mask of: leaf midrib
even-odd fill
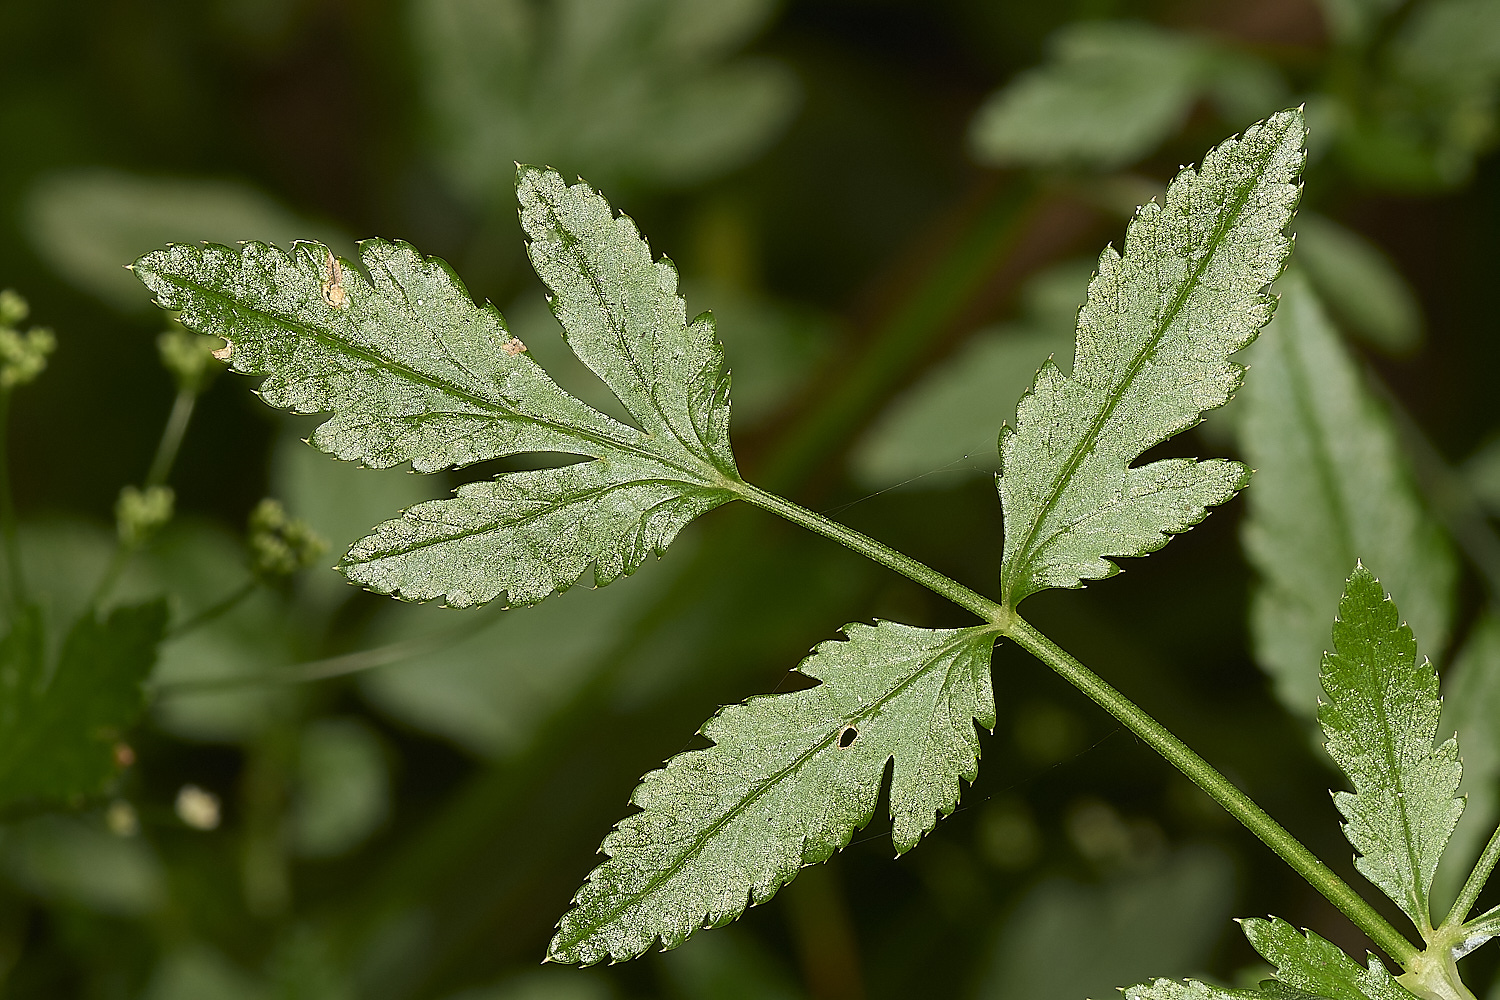
[[[1223,238],[1238,219],[1252,191],[1258,186],[1265,166],[1275,154],[1278,145],[1273,143],[1248,181],[1241,186],[1228,211],[1222,213],[1208,250],[1202,256],[1149,337],[1086,432],[1078,441],[1063,468],[1055,479],[1046,501],[1032,524],[1018,553],[1014,567],[1002,584],[1003,601],[1010,607],[1028,594],[1023,594],[1013,600],[1011,596],[1018,573],[1029,571],[1035,541],[1041,527],[1058,503],[1082,460],[1094,447],[1100,434],[1143,366],[1154,354],[1168,330],[1195,291],[1204,271],[1222,247]]]
[[[565,226],[556,203],[538,194],[540,199],[548,208],[553,230],[559,234],[559,246],[573,258],[595,296],[597,308],[602,315],[620,354],[633,374],[651,408],[689,453],[702,460],[714,464],[707,454],[700,453],[689,445],[687,441],[677,435],[675,426],[656,396],[654,378],[649,378],[639,365],[637,357],[628,344],[625,333],[614,312],[609,306],[602,281],[586,255],[575,248],[585,242]],[[611,231],[621,222],[612,209],[607,207],[610,217],[608,226]],[[654,335],[651,339],[654,363],[658,345]],[[689,423],[697,437],[697,427],[689,414]],[[696,442],[707,451],[706,445],[700,439]],[[657,266],[653,259],[650,266]],[[675,289],[671,294],[678,297]]]
[[[346,560],[341,564],[349,566],[363,565],[386,559],[408,555],[424,549],[504,529],[511,529],[523,526],[566,507],[600,497],[614,491],[640,485],[660,485],[679,488],[685,485],[696,488],[705,488],[730,494],[726,499],[733,499],[733,494],[729,491],[671,479],[643,478],[605,484],[576,492],[545,507],[512,521],[491,521],[481,526],[454,534],[422,541],[408,546],[383,551],[379,554],[354,560]],[[657,508],[659,503],[642,512],[637,521],[646,521],[646,515]],[[440,504],[451,500],[439,500]]]
[[[643,899],[653,894],[681,870],[684,865],[706,847],[714,835],[790,774],[799,769],[810,759],[833,743],[844,730],[841,725],[819,742],[801,754],[780,771],[762,781],[754,791],[739,801],[703,831],[668,869],[652,877],[645,886],[614,905],[606,914],[590,924],[585,932],[570,939],[561,951],[575,948]],[[878,711],[944,660],[948,655],[974,639],[981,633],[995,634],[998,630],[989,626],[977,626],[963,631],[933,652],[925,665],[906,677],[888,693],[855,715],[842,717],[845,725],[863,721]]]
[[[165,281],[198,295],[268,319],[335,350],[354,355],[407,379],[469,403],[477,408],[496,414],[496,419],[513,419],[551,428],[596,444],[603,450],[615,449],[657,461],[689,476],[700,475],[700,470],[689,468],[653,449],[648,449],[593,431],[511,409],[456,386],[441,381],[367,348],[338,338],[305,322],[252,305],[199,283],[165,270],[155,270],[155,274]],[[713,485],[707,476],[697,479],[702,485]],[[686,452],[701,461],[701,457],[684,447]],[[657,440],[654,436],[640,432],[649,440]]]
[[[1376,689],[1382,693],[1372,700],[1379,727],[1380,752],[1389,773],[1393,775],[1396,811],[1407,850],[1406,860],[1410,867],[1410,902],[1415,912],[1407,912],[1424,935],[1431,931],[1431,917],[1427,910],[1426,892],[1422,891],[1418,849],[1410,816],[1408,789],[1395,742],[1395,732],[1388,710],[1389,705],[1384,693],[1392,687],[1379,674],[1383,672],[1376,664],[1383,658],[1372,655],[1371,671]],[[1392,671],[1391,681],[1405,680],[1397,671]],[[1377,639],[1371,645],[1377,649],[1384,644]],[[1411,654],[1413,665],[1416,661],[1416,653],[1414,649]]]

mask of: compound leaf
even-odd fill
[[[802,691],[761,697],[723,709],[700,730],[715,746],[681,754],[644,778],[631,797],[641,811],[621,821],[602,843],[609,860],[594,870],[559,925],[548,954],[555,961],[586,964],[637,957],[659,938],[665,947],[675,947],[701,926],[719,926],[738,917],[749,903],[764,903],[805,865],[826,860],[872,817],[888,763],[895,760],[890,797],[896,849],[904,853],[958,803],[960,777],[972,781],[977,775],[979,748],[974,723],[992,729],[996,718],[988,664],[995,634],[991,629],[928,630],[882,621],[844,626],[848,640],[821,643],[797,669],[822,683]]]
[[[23,802],[59,802],[101,793],[118,769],[115,744],[147,707],[143,683],[153,666],[166,621],[165,604],[159,600],[116,609],[105,620],[86,615],[69,630],[55,664],[49,666],[41,614],[35,607],[23,607],[14,618],[9,632],[0,643],[0,806]]]
[[[593,459],[576,465],[514,473],[463,487],[456,498],[420,504],[355,544],[340,568],[353,580],[377,592],[468,607],[506,594],[513,605],[532,604],[573,583],[591,562],[599,584],[634,571],[651,552],[661,552],[688,520],[730,499],[739,480],[728,441],[729,381],[709,314],[688,322],[670,261],[655,261],[633,224],[584,183],[568,186],[555,172],[526,167],[518,175],[518,190],[532,255],[572,348],[616,393],[640,426],[617,422],[562,391],[529,357],[492,306],[476,307],[447,265],[404,244],[371,239],[360,245],[364,274],[317,243],[297,243],[291,253],[255,242],[241,248],[170,246],[138,260],[134,268],[164,308],[181,310],[184,325],[228,340],[235,370],[265,377],[259,392],[269,404],[301,413],[333,412],[310,442],[337,457],[382,469],[407,462],[422,473],[525,452],[561,452]]]
[[[1276,978],[1282,986],[1328,1000],[1413,1000],[1413,995],[1400,985],[1375,956],[1367,956],[1367,967],[1362,967],[1333,944],[1310,931],[1300,932],[1280,918],[1250,918],[1241,921],[1241,927],[1250,943],[1260,955],[1276,967]]]
[[[1250,618],[1256,658],[1273,679],[1278,697],[1293,712],[1310,718],[1318,701],[1317,668],[1328,639],[1328,610],[1336,605],[1350,567],[1359,558],[1380,568],[1413,628],[1431,648],[1442,649],[1449,631],[1456,567],[1441,531],[1422,508],[1390,421],[1363,384],[1358,370],[1329,324],[1307,284],[1294,272],[1277,284],[1283,296],[1274,324],[1246,355],[1255,373],[1237,402],[1239,439],[1245,459],[1256,469],[1256,488],[1250,491],[1242,542],[1261,580],[1252,598]]]
[[[1349,777],[1356,791],[1335,793],[1335,803],[1345,818],[1344,834],[1359,853],[1355,863],[1359,871],[1398,904],[1424,933],[1431,929],[1429,899],[1433,876],[1465,803],[1456,795],[1462,771],[1455,738],[1434,747],[1442,712],[1436,669],[1425,659],[1418,663],[1415,637],[1374,575],[1359,564],[1348,581],[1332,631],[1334,652],[1325,654],[1320,681],[1328,699],[1317,710],[1331,757]]]
[[[1208,153],[1200,170],[1185,168],[1169,186],[1164,202],[1144,206],[1127,231],[1124,255],[1106,248],[1079,319],[1073,375],[1047,362],[1018,408],[1015,427],[1002,429],[999,487],[1005,518],[1005,547],[1001,575],[1003,597],[1010,606],[1047,587],[1072,587],[1119,572],[1106,556],[1140,556],[1163,546],[1172,534],[1186,530],[1245,485],[1250,472],[1236,461],[1172,459],[1131,467],[1142,452],[1198,422],[1203,411],[1224,404],[1239,385],[1244,371],[1228,360],[1269,318],[1273,303],[1263,290],[1281,271],[1290,244],[1282,232],[1294,209],[1305,129],[1300,111],[1279,113]]]

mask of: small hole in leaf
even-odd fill
[[[840,749],[845,749],[849,747],[854,743],[858,736],[858,732],[854,726],[847,726],[840,732],[838,740],[838,745]]]

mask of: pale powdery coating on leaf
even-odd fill
[[[822,683],[804,691],[758,697],[723,709],[701,729],[715,746],[681,754],[644,778],[631,797],[642,811],[623,819],[602,843],[609,860],[595,869],[576,896],[548,950],[552,961],[587,964],[635,958],[658,940],[673,948],[702,926],[719,926],[738,917],[750,903],[764,903],[805,865],[826,860],[872,818],[888,761],[895,760],[890,796],[896,849],[904,853],[958,803],[960,780],[977,777],[979,746],[974,723],[992,729],[996,718],[988,664],[996,633],[992,629],[928,630],[882,621],[844,626],[848,640],[823,642],[797,669]]]
[[[1290,245],[1282,231],[1296,206],[1305,131],[1301,112],[1287,110],[1209,152],[1200,170],[1184,169],[1169,186],[1163,204],[1147,203],[1128,227],[1123,255],[1106,248],[1079,319],[1074,372],[1068,377],[1049,361],[1017,409],[1016,427],[1002,430],[999,488],[1005,515],[1005,549],[1001,577],[1004,598],[1009,605],[1047,587],[1076,587],[1119,571],[1106,557],[1142,555],[1162,547],[1172,534],[1186,530],[1247,483],[1249,471],[1235,461],[1172,459],[1131,467],[1144,451],[1198,422],[1203,411],[1223,404],[1239,386],[1244,371],[1227,358],[1248,343],[1269,318],[1273,303],[1264,288],[1280,273]]]
[[[230,340],[235,370],[266,377],[259,390],[267,403],[299,413],[333,412],[310,442],[340,458],[379,468],[409,463],[425,472],[526,452],[564,452],[594,460],[560,468],[508,474],[463,488],[454,499],[427,502],[380,526],[353,547],[340,567],[352,580],[378,592],[469,607],[504,596],[514,605],[533,604],[574,583],[591,563],[599,584],[635,571],[651,553],[660,553],[690,519],[732,498],[738,478],[728,441],[729,381],[710,315],[688,322],[670,261],[657,262],[629,219],[616,216],[604,198],[584,184],[569,186],[554,172],[523,166],[517,190],[532,255],[572,348],[624,402],[639,426],[618,422],[565,393],[536,365],[491,306],[476,307],[448,266],[401,243],[371,240],[360,245],[364,274],[317,244],[298,244],[291,254],[263,244],[167,248],[140,259],[135,269],[165,308],[181,310],[185,326]]]
[[[1180,981],[1165,979],[1158,979],[1151,983],[1134,986],[1124,990],[1125,1000],[1241,1000],[1245,998],[1262,996],[1260,992],[1226,990],[1196,981]]]
[[[1299,931],[1279,918],[1251,918],[1241,921],[1242,930],[1254,949],[1276,968],[1276,979],[1284,986],[1327,1000],[1413,1000],[1413,995],[1402,987],[1375,955],[1367,955],[1367,965],[1362,967],[1337,947],[1311,931]]]
[[[1317,711],[1330,755],[1351,780],[1356,792],[1336,792],[1334,801],[1345,818],[1344,834],[1358,852],[1357,869],[1398,904],[1423,931],[1430,929],[1429,894],[1436,868],[1465,804],[1456,795],[1462,772],[1455,738],[1435,747],[1441,713],[1437,672],[1425,658],[1418,664],[1416,640],[1372,572],[1359,565],[1348,581],[1333,628],[1334,652],[1325,654],[1321,682],[1328,699]]]

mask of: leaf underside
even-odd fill
[[[1422,931],[1430,929],[1429,896],[1434,873],[1465,804],[1456,795],[1462,771],[1456,738],[1434,747],[1442,710],[1437,672],[1428,660],[1418,661],[1415,637],[1374,575],[1361,565],[1349,578],[1333,628],[1334,652],[1325,654],[1321,679],[1327,698],[1317,712],[1331,757],[1349,777],[1356,791],[1335,793],[1335,803],[1345,819],[1344,834],[1359,853],[1355,863],[1360,872],[1399,905]]]
[[[476,307],[448,265],[405,244],[371,239],[360,244],[360,270],[315,243],[296,243],[291,253],[253,242],[240,248],[171,246],[138,260],[135,271],[164,308],[180,310],[185,326],[229,340],[234,370],[264,377],[259,393],[268,404],[300,413],[332,412],[310,443],[339,458],[382,469],[408,462],[421,473],[529,452],[566,453],[588,460],[564,467],[506,474],[462,487],[454,499],[424,502],[354,545],[340,567],[350,579],[380,593],[469,607],[504,596],[514,605],[533,604],[576,581],[591,563],[599,585],[636,570],[650,553],[661,553],[688,520],[733,498],[739,479],[728,441],[729,381],[709,314],[688,322],[672,262],[655,259],[633,224],[586,184],[567,185],[555,171],[521,166],[516,184],[530,255],[573,352],[616,393],[636,425],[613,420],[563,391],[531,360],[492,305]]]
[[[0,646],[0,807],[18,803],[59,803],[102,793],[119,768],[114,747],[147,707],[143,683],[153,667],[166,622],[165,603],[158,601],[115,609],[105,620],[87,616],[77,622],[64,639],[56,663],[49,668],[41,614],[34,606],[20,609]]]
[[[1300,193],[1294,179],[1302,164],[1305,129],[1300,111],[1279,113],[1208,153],[1200,169],[1185,168],[1169,186],[1163,204],[1147,203],[1128,227],[1123,255],[1106,248],[1079,317],[1073,375],[1047,362],[1018,408],[1015,427],[1002,430],[999,490],[1004,510],[1003,598],[1009,607],[1042,588],[1078,586],[1119,572],[1107,557],[1138,556],[1156,550],[1247,484],[1249,471],[1236,461],[1167,459],[1132,468],[1140,454],[1199,421],[1204,411],[1224,404],[1238,387],[1244,370],[1227,360],[1268,321],[1274,303],[1264,289],[1281,271],[1290,245],[1283,233]]]
[[[996,633],[990,629],[929,630],[884,622],[845,625],[846,640],[821,643],[797,670],[822,683],[803,691],[758,697],[723,709],[700,730],[715,746],[680,754],[642,780],[630,799],[641,811],[622,820],[602,843],[609,860],[593,871],[561,921],[548,953],[553,961],[582,964],[635,958],[658,940],[673,948],[702,926],[719,926],[738,917],[750,903],[764,903],[805,865],[825,861],[872,817],[888,763],[895,760],[889,797],[897,853],[908,850],[958,803],[959,779],[976,778],[980,751],[974,723],[992,729],[996,718],[988,662]]]
[[[1449,633],[1456,567],[1441,530],[1423,510],[1391,422],[1361,381],[1360,372],[1296,269],[1277,283],[1282,296],[1274,323],[1246,354],[1254,373],[1237,402],[1239,439],[1246,459],[1256,470],[1256,487],[1248,492],[1243,544],[1260,578],[1252,599],[1250,618],[1257,660],[1274,679],[1278,698],[1301,717],[1312,717],[1318,701],[1317,671],[1328,640],[1328,610],[1336,606],[1350,568],[1360,558],[1383,573],[1409,622],[1430,648],[1442,649]]]

